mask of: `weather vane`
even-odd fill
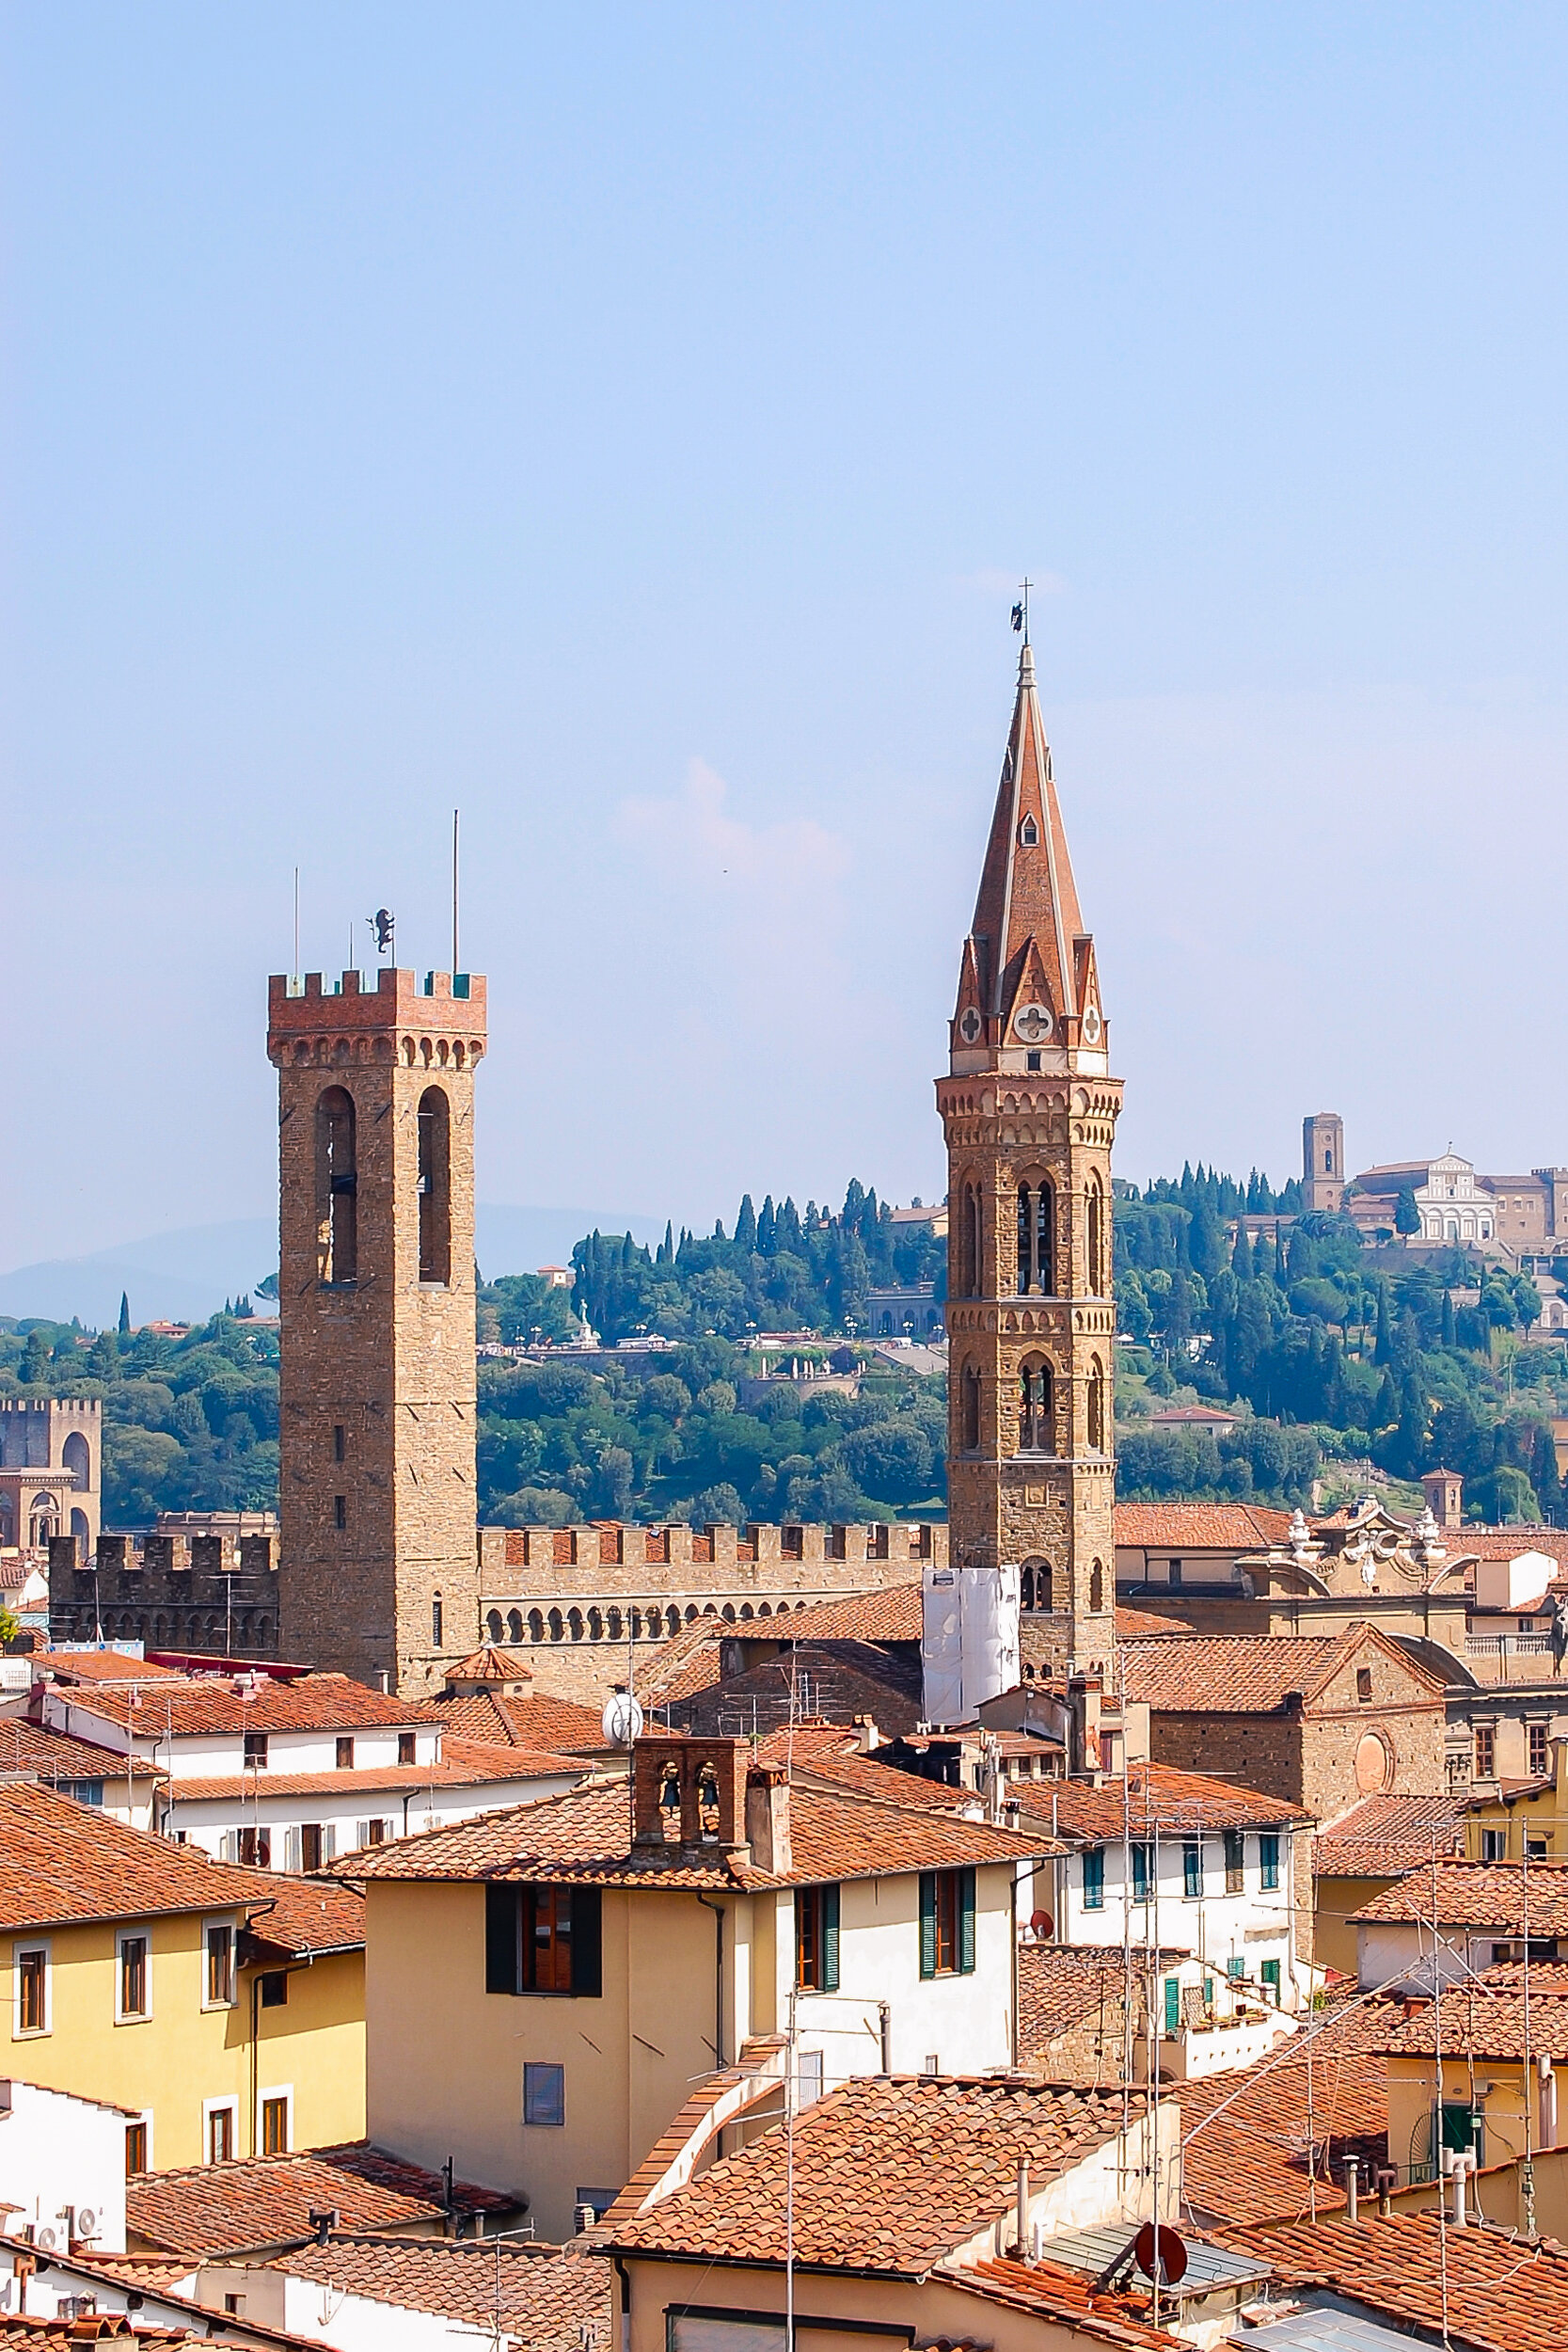
[[[395,918],[389,910],[382,908],[367,919],[368,927],[372,929],[378,952],[384,956],[391,956],[395,942]]]
[[[1014,603],[1011,613],[1011,625],[1015,633],[1022,633],[1025,646],[1029,644],[1029,593],[1032,583],[1026,577],[1021,584],[1019,600]]]

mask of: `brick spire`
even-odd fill
[[[952,1037],[956,1069],[971,1070],[1001,1049],[1051,1047],[1059,1052],[1084,1043],[1103,1052],[1105,1041],[1090,938],[1084,928],[1036,685],[1032,648],[1022,647],[1016,699],[969,940],[965,944]]]

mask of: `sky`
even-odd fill
[[[276,1105],[263,1043],[266,975],[291,967],[296,865],[304,968],[372,963],[368,914],[392,908],[402,962],[449,963],[451,812],[463,810],[462,963],[490,975],[491,1052],[480,1077],[480,1197],[727,1225],[742,1189],[837,1200],[853,1175],[897,1201],[943,1190],[933,1092],[1011,706],[1015,582],[1031,575],[1041,700],[1126,1103],[1116,1165],[1136,1181],[1193,1161],[1294,1173],[1305,1111],[1338,1109],[1353,1167],[1454,1146],[1497,1173],[1568,1159],[1559,963],[1568,855],[1564,427],[1568,14],[1533,7],[714,7],[82,6],[0,8],[0,749],[5,783],[0,1269],[272,1211]]]

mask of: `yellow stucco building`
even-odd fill
[[[38,1785],[0,1787],[0,2003],[6,2075],[127,2108],[127,2170],[163,2169],[359,2138],[364,2131],[364,1904],[349,1888],[214,1864],[197,1850],[143,1834]]]

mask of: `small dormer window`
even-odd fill
[[[1038,845],[1038,830],[1033,815],[1025,815],[1021,826],[1019,837],[1022,846],[1031,849]]]

